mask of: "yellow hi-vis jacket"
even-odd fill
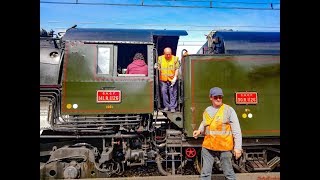
[[[179,68],[179,66],[178,57],[172,55],[171,60],[166,60],[164,55],[158,57],[158,61],[160,65],[160,80],[163,81],[170,81],[170,83],[173,79],[175,74],[175,70]]]
[[[229,106],[224,104],[219,108],[219,109],[214,116],[209,112],[205,111],[203,114],[203,118],[205,119],[205,137],[202,146],[208,149],[216,151],[226,151],[233,150],[234,144],[233,136],[232,133],[231,129],[231,125],[223,122],[224,116],[224,112],[225,106]]]

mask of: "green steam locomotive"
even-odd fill
[[[200,48],[197,54],[188,54],[186,49],[177,53],[178,38],[189,34],[183,30],[123,29],[101,29],[72,27],[63,34],[55,35],[40,29],[40,179],[72,178],[73,179],[107,177],[121,173],[133,166],[144,166],[154,162],[162,175],[183,174],[186,163],[192,163],[199,173],[201,166],[201,145],[204,138],[193,139],[192,132],[201,124],[203,111],[210,103],[208,95],[211,87],[218,86],[224,89],[224,103],[231,105],[236,110],[242,130],[244,152],[240,160],[233,160],[233,166],[237,172],[280,171],[280,32],[259,32],[213,31],[208,34],[206,43]],[[162,110],[161,94],[159,92],[159,72],[153,67],[165,47],[171,47],[174,55],[181,52],[180,71],[178,82],[178,109],[173,113]],[[132,57],[138,52],[144,55],[148,69],[148,75],[125,73],[127,67],[132,61]],[[215,172],[221,170],[218,160],[214,167]]]

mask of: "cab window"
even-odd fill
[[[111,58],[111,48],[109,47],[98,47],[98,51],[97,68],[97,74],[110,74]]]
[[[148,67],[148,56],[147,45],[145,44],[118,44],[117,47],[118,48],[117,55],[117,75],[120,76],[130,77],[131,76],[144,76],[146,75],[142,74],[137,73],[140,71],[135,71],[134,75],[130,73],[130,74],[127,73],[127,69],[130,64],[132,63],[135,64],[130,66],[137,69],[135,70],[141,69],[140,66],[142,66],[143,63],[142,62],[138,63],[133,63],[133,60],[136,53],[140,53],[143,57],[144,58],[144,62]]]

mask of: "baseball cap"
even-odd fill
[[[214,87],[210,89],[209,97],[210,95],[210,97],[213,96],[219,96],[219,95],[223,96],[223,92],[221,88],[217,87]]]

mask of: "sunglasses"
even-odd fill
[[[213,96],[213,99],[217,100],[218,99],[222,99],[224,97],[220,95],[218,96]]]

